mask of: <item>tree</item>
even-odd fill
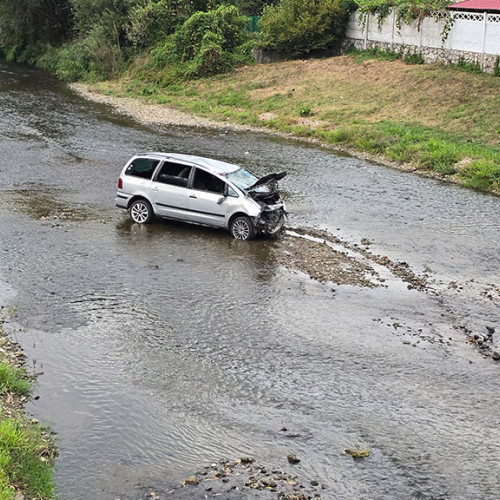
[[[72,27],[71,9],[68,0],[0,0],[0,46],[3,50],[16,48],[22,50],[43,44],[57,44],[66,39],[70,34]]]
[[[312,51],[332,48],[340,43],[347,21],[349,13],[348,4],[339,0],[282,0],[276,6],[266,6],[259,22],[259,27],[261,31],[261,47],[276,50],[293,57],[307,54]]]

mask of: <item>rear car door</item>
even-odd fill
[[[188,195],[189,191],[187,187],[192,168],[190,165],[175,161],[165,161],[153,179],[151,185],[151,198],[154,205],[155,213],[162,216],[180,219],[188,219],[187,215],[188,207]]]

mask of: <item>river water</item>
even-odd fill
[[[30,371],[40,373],[29,412],[55,430],[60,453],[55,469],[60,499],[134,499],[149,497],[152,490],[159,497],[200,468],[218,460],[252,456],[261,463],[290,469],[286,456],[294,452],[302,461],[292,469],[305,481],[319,481],[322,499],[497,499],[500,485],[500,365],[468,343],[464,329],[485,335],[487,326],[497,327],[492,346],[497,350],[500,336],[499,273],[500,199],[285,139],[260,134],[190,128],[150,129],[114,114],[108,107],[86,102],[51,77],[29,68],[0,62],[0,304],[13,309],[7,328],[28,353]],[[124,162],[140,149],[185,152],[240,163],[260,175],[287,169],[289,176],[281,182],[292,227],[324,229],[352,245],[367,237],[374,253],[408,263],[417,274],[426,273],[431,284],[429,291],[410,290],[394,277],[387,287],[374,289],[318,283],[277,263],[274,250],[280,241],[235,242],[226,231],[162,221],[143,228],[130,223],[125,212],[113,207],[117,176]],[[358,446],[371,450],[369,459],[355,461],[343,451]]]

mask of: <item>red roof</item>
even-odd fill
[[[465,0],[465,1],[453,4],[448,6],[448,8],[463,10],[469,10],[480,11],[484,12],[498,11],[500,12],[500,0]]]

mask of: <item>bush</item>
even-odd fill
[[[52,67],[58,77],[65,81],[77,81],[85,78],[89,71],[90,59],[90,55],[87,46],[83,43],[74,43],[74,44],[63,47],[57,51],[52,60],[47,61]]]
[[[349,8],[346,3],[339,0],[283,0],[275,6],[266,6],[259,22],[259,28],[261,33],[260,46],[265,49],[276,50],[288,56],[297,57],[313,51],[334,48],[340,45],[344,30],[348,20]]]
[[[207,12],[197,12],[188,19],[175,33],[174,38],[177,56],[183,61],[191,60],[195,58],[202,48],[203,41],[209,32],[215,35],[224,51],[232,51],[238,46],[246,42],[249,36],[246,30],[247,17],[240,16],[238,9],[233,6],[221,6],[214,10]]]
[[[245,16],[240,16],[238,9],[233,6],[221,6],[214,10],[207,12],[196,12],[163,43],[153,49],[151,53],[152,64],[157,69],[162,70],[163,76],[160,83],[167,85],[179,77],[188,78],[213,75],[225,72],[241,64],[250,62],[251,47],[249,41],[249,35],[245,29],[247,20]]]
[[[176,27],[183,24],[188,17],[188,14],[192,14],[189,3],[186,7],[175,0],[159,0],[158,2],[152,3],[148,3],[144,6],[137,6],[133,8],[130,14],[130,24],[127,28],[127,38],[136,48],[145,48],[153,46],[160,43],[166,39],[166,37],[174,32]]]
[[[403,61],[408,64],[416,64],[420,65],[425,63],[425,61],[423,57],[420,53],[415,52],[413,53],[408,53],[403,57]]]

